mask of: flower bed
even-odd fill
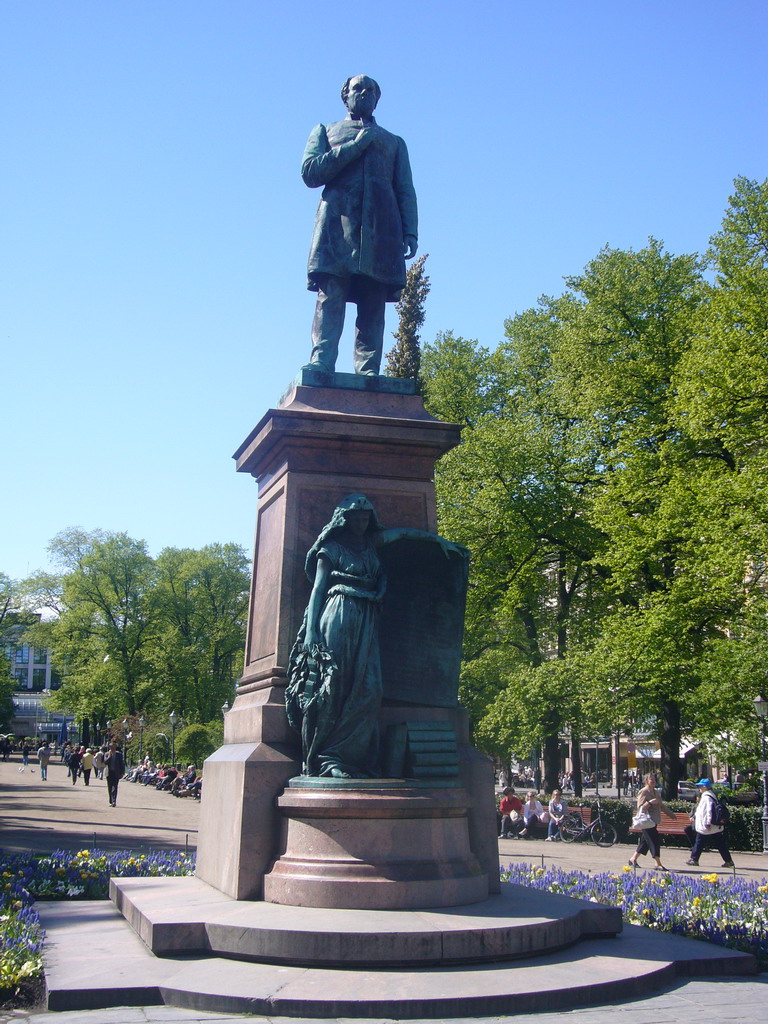
[[[768,884],[711,874],[697,876],[635,872],[625,866],[620,873],[589,874],[553,868],[547,870],[523,863],[512,865],[502,872],[502,879],[537,889],[620,907],[625,921],[696,939],[704,940],[755,955],[762,970],[768,969]]]
[[[97,850],[82,850],[75,854],[58,850],[42,859],[29,854],[10,854],[0,851],[0,1003],[29,1002],[40,993],[43,969],[42,954],[44,935],[38,915],[33,906],[35,900],[106,899],[111,875],[126,877],[185,875],[194,874],[194,858],[182,853],[158,853],[134,855],[129,850],[110,854]]]

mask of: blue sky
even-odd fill
[[[4,474],[0,511],[0,569],[16,579],[46,565],[46,544],[67,526],[121,530],[148,542],[150,551],[231,540],[250,548],[255,518],[256,485],[234,471],[231,454],[307,360],[314,298],[306,289],[305,265],[318,193],[300,182],[299,163],[311,127],[344,116],[338,90],[348,74],[369,73],[383,88],[376,118],[408,143],[420,209],[420,244],[432,282],[423,340],[448,329],[492,347],[502,338],[504,319],[554,293],[605,245],[640,248],[652,234],[674,252],[702,251],[718,227],[735,175],[764,179],[767,173],[766,103],[768,4],[742,0],[513,0],[470,3],[390,0],[371,4],[234,0],[0,0],[0,118],[4,143],[0,171],[0,312]],[[348,333],[338,369],[351,369]]]

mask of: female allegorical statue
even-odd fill
[[[342,500],[307,555],[305,569],[314,586],[289,663],[289,683],[286,690],[286,708],[290,725],[302,735],[303,775],[342,778],[362,778],[378,776],[378,713],[382,697],[382,681],[378,629],[379,613],[387,582],[376,549],[395,540],[411,539],[438,543],[447,557],[467,557],[466,549],[425,531],[403,528],[384,530],[368,497],[353,493]]]

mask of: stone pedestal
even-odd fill
[[[488,895],[488,880],[470,849],[467,814],[470,801],[465,791],[454,788],[417,787],[396,779],[336,784],[331,781],[294,779],[277,802],[283,818],[279,857],[263,881],[265,901],[295,906],[346,909],[411,909],[455,906],[483,901]]]
[[[283,697],[288,659],[311,589],[303,569],[305,556],[339,499],[352,492],[367,494],[384,524],[437,532],[433,477],[435,461],[459,442],[459,426],[437,421],[427,413],[419,396],[386,391],[394,382],[379,378],[352,378],[349,385],[360,390],[297,384],[262,419],[234,455],[238,471],[255,477],[259,490],[245,667],[232,708],[224,718],[224,745],[206,763],[197,863],[197,876],[235,899],[258,899],[262,896],[264,875],[277,855],[280,819],[276,801],[290,779],[300,773],[299,739],[288,727]],[[492,770],[490,761],[471,749],[463,740],[460,785],[468,792],[471,847],[494,892],[498,876]],[[391,707],[386,689],[381,724],[421,715],[454,717],[463,714],[459,708]]]

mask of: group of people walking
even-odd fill
[[[66,767],[73,786],[77,783],[78,778],[82,778],[85,786],[89,786],[92,772],[100,779],[106,777],[109,802],[111,806],[116,806],[118,783],[125,773],[125,761],[122,751],[116,741],[112,741],[108,746],[94,750],[89,747],[65,744],[62,750],[62,760]],[[37,750],[41,781],[48,781],[48,769],[53,752],[49,742],[45,741]]]
[[[685,864],[697,867],[702,852],[710,847],[715,848],[721,855],[724,867],[734,867],[728,843],[726,825],[719,820],[719,802],[713,791],[711,778],[703,777],[695,784],[699,790],[699,797],[690,824],[683,829],[691,845],[691,855]],[[635,866],[640,856],[650,853],[655,862],[656,870],[668,871],[660,859],[661,843],[659,833],[662,812],[674,817],[674,813],[662,799],[656,775],[650,772],[644,779],[644,784],[636,798],[638,814],[644,813],[652,819],[653,825],[641,829],[635,852],[628,860],[629,866]]]
[[[515,793],[514,787],[509,786],[504,789],[499,803],[500,825],[499,839],[531,838],[534,829],[547,827],[546,841],[556,841],[561,839],[562,826],[568,812],[568,807],[560,789],[555,789],[545,809],[535,790],[529,790],[523,802]],[[691,853],[686,865],[697,866],[702,853],[711,847],[721,854],[723,867],[733,867],[724,818],[725,813],[713,790],[712,781],[704,776],[696,784],[699,790],[699,798],[691,817],[691,821],[684,831],[691,845]],[[674,813],[664,801],[658,787],[658,778],[653,772],[644,776],[643,785],[636,796],[636,810],[643,820],[636,847],[628,862],[630,866],[636,866],[641,855],[650,854],[658,871],[667,871],[661,860],[661,841],[659,833],[662,813],[675,817]]]

